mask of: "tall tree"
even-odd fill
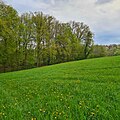
[[[22,39],[21,46],[23,50],[23,64],[24,66],[28,66],[33,63],[34,59],[33,57],[32,59],[32,55],[34,58],[34,52],[32,51],[34,51],[33,47],[34,41],[33,37],[34,39],[34,30],[32,18],[32,13],[25,13],[21,15],[21,19],[22,31],[21,30],[22,34],[21,37]]]
[[[82,57],[86,59],[92,50],[93,46],[93,42],[94,44],[93,39],[93,34],[90,30],[89,26],[88,26],[83,23],[77,22],[71,21],[73,22],[70,22],[73,33],[73,35],[74,33],[79,41],[80,45],[82,45],[83,49],[82,47],[83,50],[83,54],[85,55]]]
[[[42,60],[42,54],[43,46],[46,44],[44,40],[45,35],[44,37],[45,33],[45,18],[42,12],[35,12],[33,15],[32,20],[33,18],[34,25],[36,32],[35,31],[36,38],[35,36],[36,40],[35,38],[36,48],[36,62],[38,67],[42,65],[43,61]]]
[[[4,72],[6,67],[11,67],[11,69],[13,65],[14,67],[14,62],[15,62],[13,58],[14,58],[15,45],[16,35],[17,35],[16,30],[18,23],[19,18],[16,10],[15,10],[10,6],[6,5],[3,3],[1,3],[0,6],[0,15],[1,27],[1,31],[0,35],[1,39],[1,46],[3,46],[1,50],[2,51],[1,61],[3,61],[4,70]]]
[[[86,37],[87,38],[83,39],[84,47],[84,58],[86,59],[89,55],[93,49],[93,35],[91,31],[89,31],[86,33]]]

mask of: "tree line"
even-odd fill
[[[70,61],[79,60],[88,58],[104,56],[103,53],[108,54],[105,53],[106,49],[104,46],[94,45],[93,34],[90,29],[88,25],[84,24],[83,22],[79,22],[71,21],[67,23],[62,23],[57,20],[52,16],[43,14],[42,12],[35,12],[23,13],[22,15],[18,15],[17,11],[12,7],[2,2],[0,2],[0,72],[12,71],[16,70],[32,68],[33,67],[37,67],[54,64]]]
[[[41,12],[34,12],[25,13],[21,15],[18,15],[17,11],[10,6],[5,4],[2,1],[0,4],[0,70],[5,72],[6,71],[10,70],[10,71],[22,69],[47,65],[59,63],[69,61],[75,60],[86,59],[89,55],[92,50],[93,44],[93,34],[90,30],[89,26],[83,23],[72,21],[68,23],[62,23],[57,20],[52,16],[48,15],[45,15]]]
[[[90,55],[89,54],[89,58],[95,58],[99,57],[112,56],[116,56],[120,55],[120,44],[112,44],[110,45],[95,45],[94,44],[93,49]]]

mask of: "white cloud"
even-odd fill
[[[112,2],[114,0],[96,0],[96,4],[106,4]]]
[[[52,15],[61,21],[67,22],[71,20],[73,20],[83,22],[89,25],[94,33],[95,33],[95,36],[97,43],[101,43],[105,43],[104,40],[102,42],[98,40],[102,38],[103,39],[106,34],[107,32],[108,37],[110,37],[112,33],[114,37],[115,37],[113,41],[112,42],[116,42],[116,41],[120,43],[120,39],[119,41],[120,35],[120,30],[119,32],[120,26],[120,0],[28,0],[5,0],[9,3],[13,5],[13,7],[14,7],[21,12],[30,11],[43,11],[44,13]],[[114,36],[116,34],[117,32],[117,36]],[[111,40],[109,41],[111,42]]]
[[[55,0],[51,0],[51,4],[54,5],[55,5]]]

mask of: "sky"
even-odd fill
[[[120,44],[120,0],[2,0],[6,3],[10,5],[17,10],[19,14],[21,14],[25,12],[30,12],[41,11],[45,14],[48,14],[53,16],[58,20],[62,22],[66,22],[73,21],[73,20],[77,22],[83,22],[89,26],[90,26],[91,31],[94,33],[94,38],[95,44],[102,44],[106,45],[113,44]]]

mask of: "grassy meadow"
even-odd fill
[[[65,63],[49,66],[16,72],[4,73],[0,74],[0,120],[120,120],[120,56],[115,57],[108,57],[92,59],[78,61]]]

